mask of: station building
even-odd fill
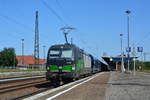
[[[134,58],[136,59],[139,57],[129,57],[129,58],[125,55],[122,56],[120,55],[115,57],[111,56],[102,56],[103,60],[108,64],[111,69],[111,70],[120,71],[121,71],[121,62],[123,58],[123,60],[125,69],[127,69],[128,65],[128,60],[131,62],[133,62]],[[132,69],[132,66],[129,68]],[[131,63],[130,62],[130,64],[131,64]]]

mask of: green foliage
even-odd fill
[[[150,70],[150,62],[146,61],[148,62],[145,62],[137,60],[135,63],[136,65],[136,69],[141,70]],[[132,61],[132,65],[133,67],[133,63]]]
[[[0,66],[14,66],[15,65],[16,66],[18,62],[17,61],[15,52],[14,48],[5,48],[1,51],[0,52]]]
[[[145,69],[143,70],[150,70],[150,62],[144,62],[143,68]]]

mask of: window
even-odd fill
[[[60,54],[60,50],[50,50],[50,52],[49,57],[52,58],[59,58]]]
[[[61,57],[64,58],[71,58],[72,56],[72,50],[70,49],[66,50],[62,50],[62,54]]]
[[[50,55],[59,55],[60,51],[58,50],[50,50]]]
[[[58,57],[63,58],[72,58],[72,50],[70,49],[64,49],[60,50],[50,50],[49,57],[50,58],[60,58]]]

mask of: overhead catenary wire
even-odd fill
[[[60,21],[64,23],[65,26],[69,26],[68,25],[58,13],[48,4],[47,3],[45,0],[40,0],[44,6],[56,16]],[[62,5],[58,2],[60,1],[56,0],[56,2],[60,9],[66,19],[68,19],[68,15],[66,18],[66,13],[65,15]],[[86,46],[84,45],[87,45],[86,48],[87,47],[89,46],[86,44],[85,39],[82,38],[81,40],[81,34],[80,35],[80,40],[84,47]],[[78,29],[78,32],[79,33],[82,33],[80,32],[79,31]],[[78,38],[79,38],[79,37],[78,36]],[[83,42],[83,40],[84,40],[84,41]]]
[[[1,16],[2,20],[3,18],[6,23],[10,22],[12,22],[12,23],[17,25],[18,26],[23,28],[31,32],[34,32],[34,30],[30,27],[22,23],[11,17],[0,13],[0,18]],[[4,33],[7,34],[12,38],[13,37],[19,39],[17,38],[22,38],[22,34],[25,32],[15,32],[11,33],[13,32],[10,33],[6,32],[8,33]],[[7,21],[8,21],[9,22],[7,22]],[[17,34],[16,35],[16,33],[17,33]],[[19,34],[19,35],[18,36],[18,34]],[[21,35],[20,36],[20,34],[21,34]]]
[[[57,17],[57,19],[60,19],[58,20],[62,22],[64,26],[69,27],[67,26],[72,27],[69,25],[68,24],[63,18],[67,17],[65,16],[66,17],[61,17],[48,3],[44,0],[40,0],[45,7]],[[65,12],[61,9],[63,8],[58,1],[57,4],[61,10],[62,14],[63,13]],[[65,15],[64,13],[63,15]]]
[[[138,43],[137,41],[137,45],[138,45],[143,42],[144,42],[144,40],[150,36],[150,32],[149,32],[142,38],[144,39],[141,39]]]
[[[60,0],[55,0],[57,5],[58,5],[59,8],[62,13],[63,17],[63,18],[67,19],[67,23],[68,22],[68,20],[70,25],[70,18],[66,12],[65,14],[64,8],[59,1]]]
[[[21,23],[14,19],[8,16],[0,14],[0,18],[1,17],[14,23],[18,25],[19,26],[21,26],[26,29],[32,32],[34,32],[34,30],[30,27],[22,23]]]
[[[9,16],[3,14],[0,14],[0,17],[6,20],[6,21],[12,22],[14,24],[18,25],[19,27],[21,27],[27,30],[27,31],[30,31],[30,32],[34,33],[34,28],[29,27],[28,25],[26,25],[18,21],[19,21]],[[20,34],[20,33],[23,34],[24,32],[15,32],[17,33]],[[9,35],[16,37],[17,35],[12,35],[12,34]],[[47,36],[44,36],[45,38],[47,38]],[[43,36],[43,35],[42,36]]]
[[[57,17],[63,24],[67,26],[68,25],[58,13],[49,5],[47,3],[45,0],[40,0],[45,7]]]
[[[68,19],[68,15],[66,15],[66,12],[65,14],[62,6],[59,1],[60,0],[55,0],[58,6],[66,19]],[[56,11],[55,11],[43,0],[41,0],[43,4],[46,4],[44,5],[51,8],[48,10],[52,11],[51,10],[55,12],[56,13],[52,13],[58,15],[59,18],[61,18],[61,20],[62,20],[61,16],[59,16]],[[86,42],[84,41],[83,43],[83,39],[80,38],[80,41],[85,45]],[[79,32],[77,33],[82,33],[78,31],[80,30],[75,29]],[[81,34],[80,35],[81,37]]]
[[[63,9],[63,8],[58,0],[56,0],[56,2],[61,9]]]
[[[30,33],[34,33],[34,28],[31,27],[27,25],[22,23],[19,21],[15,19],[10,16],[5,15],[0,13],[0,18],[4,19],[4,21],[8,23],[9,22],[10,24],[10,22],[16,25],[25,29],[26,30],[32,32]],[[5,33],[8,34],[10,36],[9,39],[11,36],[11,40],[13,36],[14,39],[16,39],[24,37],[25,38],[23,35],[23,34],[26,35],[24,33],[26,32],[14,32],[12,33]],[[49,36],[44,36],[46,38]],[[19,33],[19,37],[18,35]],[[39,45],[41,45],[40,43]],[[20,36],[20,34],[21,34],[21,35]],[[42,36],[43,36],[43,35],[42,34]],[[30,40],[31,40],[31,39],[30,38]]]
[[[84,49],[86,47],[90,47],[86,44],[87,42],[87,41],[81,37],[81,33],[83,33],[79,31],[81,30],[76,29],[77,33],[79,33],[80,36],[77,36],[81,43],[81,45],[82,43],[84,47],[81,47]],[[65,12],[63,8],[63,7],[59,1],[60,0],[55,0],[56,2],[56,3],[60,9],[63,15],[66,19],[71,19],[67,17],[69,16],[65,13]],[[69,21],[70,23],[70,20]],[[74,26],[74,25],[73,24],[73,26]]]

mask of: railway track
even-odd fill
[[[31,87],[36,85],[41,84],[48,82],[49,81],[43,80],[39,81],[29,82],[23,84],[19,84],[13,85],[2,87],[0,89],[0,93],[6,93],[4,92],[14,91],[20,89]]]
[[[47,88],[43,88],[45,86],[50,84],[50,82],[45,79],[47,78],[43,77],[37,77],[33,78],[33,77],[31,78],[23,79],[17,80],[19,79],[15,80],[16,79],[9,81],[11,80],[7,81],[4,81],[0,82],[0,100],[3,99],[1,100],[6,99],[15,99],[22,98],[26,96],[34,94],[39,92],[44,91],[48,89],[50,89],[50,88],[48,85]],[[41,87],[42,85],[43,87]]]
[[[29,76],[24,76],[10,77],[0,78],[0,83],[4,82],[13,81],[21,80],[30,79],[38,78],[42,77],[41,78],[46,76],[44,75],[31,75]]]
[[[15,80],[11,81],[5,81],[4,80],[3,85],[0,85],[0,100],[22,100],[24,98],[40,93],[48,90],[53,89],[55,88],[54,84],[51,84],[51,82],[47,81],[45,77],[40,77],[42,78],[35,78],[19,80],[13,81]],[[2,84],[2,82],[0,82],[0,84]],[[67,83],[66,83],[64,84],[69,84]]]

